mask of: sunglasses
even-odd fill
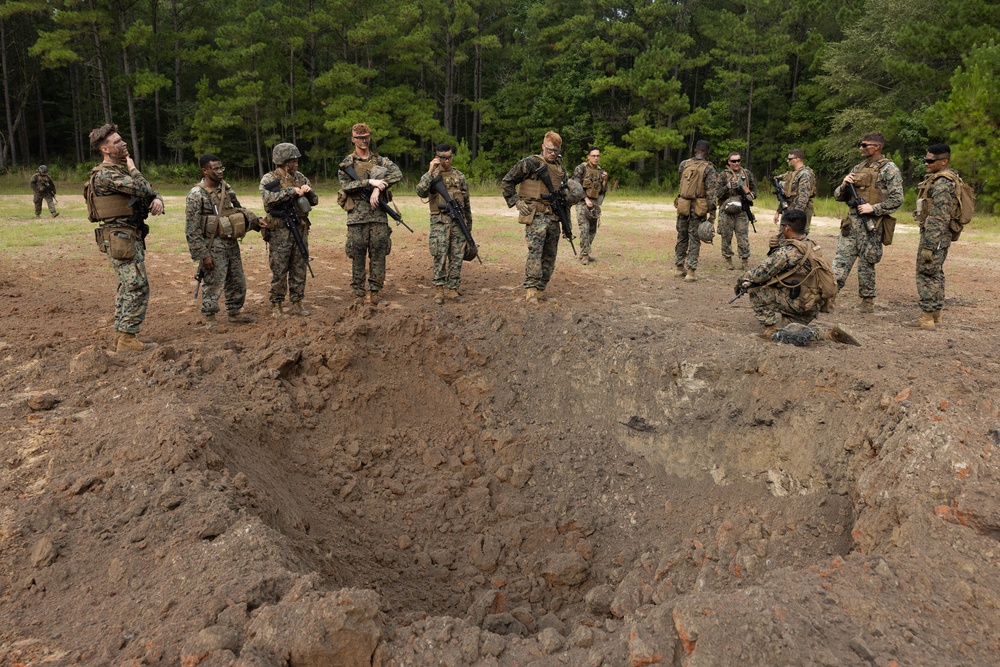
[[[931,164],[946,158],[942,158],[938,157],[940,158],[924,158],[925,165],[926,164]]]
[[[730,159],[729,162],[732,163],[740,163],[741,161],[741,159]]]
[[[360,136],[353,136],[353,139],[361,141],[370,141],[370,135],[364,135]]]
[[[859,148],[862,148],[875,147],[880,145],[876,143],[870,143],[863,142],[859,143]]]

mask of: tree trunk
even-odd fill
[[[141,153],[139,143],[139,135],[137,131],[135,107],[133,88],[130,81],[131,71],[128,50],[123,45],[122,50],[123,73],[126,81],[126,97],[131,137],[131,145],[129,153],[138,169],[141,169]],[[120,9],[120,27],[123,34],[127,31],[127,26],[125,8]]]
[[[83,129],[82,112],[80,100],[79,84],[77,78],[78,69],[72,66],[69,71],[71,103],[72,107],[72,119],[74,131],[74,148],[77,165],[84,162]]]
[[[176,164],[181,165],[184,160],[184,152],[181,134],[184,122],[182,107],[181,88],[181,67],[179,31],[180,30],[177,0],[171,0],[172,25],[175,36],[173,44],[174,56],[174,77],[175,111],[176,130],[178,135],[175,158]]]
[[[36,96],[38,108],[38,127],[37,127],[39,146],[39,152],[40,158],[43,163],[49,162],[47,148],[45,118],[40,83],[36,80],[35,84]]]
[[[14,136],[13,113],[10,101],[10,82],[8,65],[5,23],[4,19],[0,18],[0,64],[2,70],[5,116],[7,123],[7,140],[6,144],[10,151],[10,167],[17,166],[17,161]],[[4,152],[0,150],[0,167],[7,168]]]
[[[290,47],[289,66],[289,93],[290,111],[291,133],[291,143],[297,144],[297,135],[295,119],[294,77],[294,47]]]
[[[91,29],[95,50],[95,58],[98,74],[101,98],[104,114],[104,120],[105,124],[109,124],[113,122],[113,118],[110,97],[109,84],[105,70],[99,28],[96,22],[91,22]],[[94,0],[89,0],[88,6],[92,13],[96,11]]]
[[[453,95],[454,63],[454,40],[446,25],[444,40],[445,58],[445,76],[443,102],[443,123],[445,131],[448,135],[454,135],[452,100]]]

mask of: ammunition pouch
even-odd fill
[[[101,226],[95,229],[95,239],[101,252],[108,254],[112,259],[126,261],[134,259],[136,255],[136,243],[140,238],[137,230],[129,227],[121,227]]]
[[[246,214],[242,211],[236,211],[227,215],[211,215],[205,216],[204,236],[211,239],[216,237],[227,240],[240,240],[245,236],[250,222]]]
[[[674,203],[677,210],[678,215],[686,216],[705,217],[708,213],[708,200],[703,197],[693,199],[689,199],[684,197],[678,196]]]
[[[841,236],[845,237],[849,237],[851,233],[852,225],[849,216],[844,216],[841,221],[840,226],[840,230]]]
[[[337,204],[348,213],[352,212],[355,207],[355,198],[347,194],[347,192],[342,189],[337,192]]]
[[[880,231],[882,244],[886,246],[891,245],[893,239],[895,226],[897,221],[893,216],[885,215],[879,219],[878,228]]]
[[[530,210],[526,213],[519,212],[518,221],[520,224],[527,225],[533,221],[537,212],[546,213],[549,209],[548,205],[539,200],[540,201],[529,201]]]

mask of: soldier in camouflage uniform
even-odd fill
[[[210,331],[217,330],[216,314],[220,309],[218,303],[224,289],[226,296],[227,320],[231,323],[254,323],[256,319],[241,312],[246,298],[246,282],[240,250],[240,241],[248,230],[260,231],[257,215],[241,206],[231,186],[223,180],[224,167],[218,157],[207,153],[198,160],[204,177],[187,195],[185,212],[186,222],[185,232],[192,260],[199,262],[199,270],[203,275],[201,312],[205,319],[205,327]]]
[[[721,252],[729,270],[734,270],[731,241],[735,231],[738,252],[743,270],[747,270],[750,251],[749,236],[749,220],[743,205],[741,195],[751,202],[757,197],[757,182],[752,172],[742,167],[742,154],[735,151],[730,153],[727,162],[727,169],[721,171],[717,176],[717,182],[714,196],[718,205],[718,232],[721,238]]]
[[[35,214],[36,218],[40,217],[42,201],[46,202],[50,214],[53,218],[58,217],[59,213],[56,209],[54,198],[56,194],[56,187],[54,182],[48,173],[48,167],[45,165],[39,165],[37,172],[29,179],[29,184],[34,194],[34,200]]]
[[[143,351],[149,347],[136,338],[146,314],[150,290],[144,261],[145,249],[144,238],[149,229],[139,212],[146,205],[151,215],[160,215],[164,212],[163,200],[136,167],[128,152],[127,145],[114,124],[108,124],[90,131],[89,138],[92,147],[103,155],[103,161],[92,169],[85,191],[89,220],[101,223],[95,232],[99,248],[108,254],[112,268],[119,280],[115,305],[116,350],[122,352]]]
[[[287,315],[282,306],[287,292],[291,302],[290,314],[300,316],[308,316],[309,312],[302,303],[306,284],[307,260],[297,246],[294,236],[282,218],[275,214],[275,209],[288,202],[300,206],[302,197],[312,206],[318,205],[318,198],[312,189],[308,178],[298,170],[298,159],[302,156],[295,145],[290,143],[279,143],[273,148],[272,159],[276,169],[264,175],[258,187],[268,216],[260,224],[264,240],[268,243],[269,263],[272,274],[269,295],[273,317],[279,319]],[[300,222],[298,229],[307,251],[310,223],[308,216],[300,207]],[[280,181],[280,188],[271,191],[267,186],[276,181]]]
[[[851,198],[849,184],[853,184],[857,193],[866,203],[851,209],[841,224],[841,235],[838,242],[833,268],[839,288],[842,289],[856,260],[858,264],[859,295],[861,299],[860,312],[873,313],[876,293],[876,264],[881,260],[883,252],[883,229],[895,227],[895,219],[891,216],[903,203],[902,177],[899,169],[892,161],[882,155],[885,139],[881,131],[865,134],[859,145],[864,161],[855,166],[833,193],[835,200],[848,202]]]
[[[598,166],[601,153],[600,149],[596,147],[591,147],[588,152],[587,160],[576,167],[572,179],[581,184],[585,193],[585,199],[576,206],[580,240],[580,262],[585,265],[594,259],[591,253],[592,242],[597,232],[600,222],[601,208],[608,185],[608,173]]]
[[[695,145],[694,158],[682,161],[679,166],[680,183],[678,196],[674,203],[677,210],[677,240],[675,248],[675,277],[682,277],[688,282],[698,281],[696,273],[702,240],[697,230],[706,220],[714,224],[716,205],[714,194],[717,173],[715,167],[708,159],[708,155],[710,147],[708,141],[700,140]]]
[[[433,258],[433,283],[435,287],[434,302],[442,305],[445,299],[458,300],[462,265],[464,259],[466,240],[458,224],[442,209],[444,202],[432,187],[432,182],[437,175],[441,176],[443,184],[453,199],[462,205],[466,214],[465,221],[471,233],[472,219],[467,178],[458,170],[452,168],[454,150],[450,144],[443,143],[436,146],[436,156],[431,162],[428,170],[421,178],[416,187],[416,192],[419,197],[428,199],[430,214],[429,250]]]
[[[945,294],[945,279],[943,268],[953,237],[950,226],[957,203],[957,175],[949,168],[950,156],[950,147],[945,144],[930,145],[924,160],[927,177],[918,187],[916,217],[920,230],[920,238],[916,263],[916,282],[921,313],[916,320],[904,323],[909,327],[934,329],[940,320]]]
[[[355,298],[354,307],[363,306],[366,294],[366,259],[367,263],[367,288],[370,293],[369,301],[372,306],[378,305],[385,280],[386,258],[391,252],[391,231],[386,213],[379,208],[379,198],[390,200],[389,189],[402,179],[401,171],[392,161],[371,150],[371,129],[366,123],[357,123],[352,128],[352,142],[356,149],[346,156],[339,165],[338,176],[341,187],[337,201],[347,213],[347,237],[344,251],[352,260],[352,278],[351,287]],[[360,180],[355,180],[346,174],[344,168],[352,166]],[[370,195],[363,194],[370,189]]]
[[[805,234],[809,233],[814,210],[812,201],[816,194],[816,178],[814,172],[808,167],[804,165],[804,150],[795,147],[787,153],[787,164],[792,169],[781,176],[783,193],[788,201],[787,208],[780,205],[774,216],[773,223],[778,224],[780,215],[786,210],[801,210],[806,213],[807,219]]]
[[[544,292],[554,271],[561,228],[561,222],[545,198],[551,192],[536,173],[544,166],[554,188],[560,188],[566,179],[566,174],[560,162],[561,136],[553,131],[548,131],[543,139],[541,154],[522,158],[502,179],[501,190],[508,207],[516,207],[519,214],[519,222],[524,225],[528,251],[525,269],[526,302],[535,304],[546,298]],[[582,189],[577,182],[574,186],[566,186],[570,193],[566,200],[570,206],[582,200]]]
[[[822,307],[821,302],[805,307],[793,286],[799,284],[814,268],[807,256],[809,247],[815,255],[819,250],[805,234],[806,214],[799,210],[791,210],[783,214],[779,227],[780,243],[759,266],[742,274],[735,285],[737,295],[749,291],[749,298],[756,318],[763,327],[760,337],[770,341],[776,332],[779,317],[801,325],[807,325],[817,317]],[[832,340],[841,343],[859,345],[850,334],[840,327],[829,329],[813,328],[805,330],[805,341]]]

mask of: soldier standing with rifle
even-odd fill
[[[816,194],[816,176],[810,167],[804,165],[804,150],[797,148],[792,148],[787,155],[787,163],[791,170],[776,178],[776,185],[781,191],[779,198],[779,207],[774,216],[773,223],[778,224],[780,215],[787,210],[801,210],[806,213],[807,219],[805,233],[809,234],[814,209],[812,201]],[[780,177],[780,186],[777,181]]]
[[[757,194],[757,183],[753,174],[742,166],[742,154],[735,151],[728,156],[727,168],[718,175],[715,196],[719,208],[718,223],[718,231],[721,238],[721,252],[729,270],[735,269],[732,259],[732,237],[735,231],[738,252],[743,270],[747,270],[750,251],[749,236],[749,225],[756,220],[750,207]]]
[[[598,165],[602,153],[598,147],[591,147],[588,152],[587,160],[576,167],[573,173],[573,179],[581,184],[585,193],[584,199],[577,207],[577,217],[580,234],[580,262],[586,266],[593,258],[591,254],[591,245],[600,224],[601,207],[608,185],[608,173]]]
[[[108,254],[113,269],[119,280],[115,305],[116,350],[120,352],[142,351],[149,348],[136,338],[146,314],[150,290],[145,265],[145,238],[149,230],[144,221],[149,214],[160,215],[164,210],[163,200],[136,167],[128,152],[127,145],[114,124],[107,124],[91,131],[89,135],[91,146],[102,154],[104,160],[92,169],[89,181],[84,188],[89,220],[101,223],[94,233],[100,250]]]
[[[44,198],[50,213],[51,217],[55,218],[59,215],[55,205],[54,198],[56,194],[56,187],[54,182],[48,173],[48,167],[45,165],[40,165],[36,173],[32,175],[29,184],[34,194],[35,218],[40,217],[41,211],[41,205]]]
[[[310,315],[303,305],[308,259],[309,208],[318,204],[318,199],[306,176],[298,171],[298,160],[302,155],[295,145],[290,143],[279,143],[272,150],[272,161],[277,167],[260,180],[259,189],[267,215],[266,219],[260,221],[263,239],[268,243],[269,263],[272,274],[269,296],[272,308],[272,317],[277,319],[287,316],[282,307],[287,292],[291,302],[290,314],[304,317]],[[297,208],[297,213],[284,210],[293,206]]]
[[[435,189],[435,184],[440,181],[450,198],[462,207],[457,213],[463,220],[471,236],[472,221],[468,183],[466,178],[459,170],[451,168],[454,155],[453,147],[447,143],[437,144],[435,157],[430,163],[428,171],[422,176],[416,187],[418,197],[429,199],[430,215],[429,247],[433,262],[434,303],[441,305],[445,299],[458,301],[462,265],[467,249],[467,242],[459,220],[454,220],[447,212],[447,201]]]
[[[566,174],[558,158],[562,141],[560,135],[550,130],[544,136],[541,154],[524,157],[503,177],[501,190],[508,207],[517,207],[519,222],[524,225],[528,251],[525,270],[526,301],[533,304],[545,299],[544,292],[554,270],[560,232],[572,243],[573,239],[569,207],[583,199],[583,187],[575,181],[566,179]]]
[[[345,252],[352,260],[352,278],[351,287],[355,298],[354,307],[363,306],[366,294],[366,263],[367,259],[367,284],[371,306],[378,305],[385,279],[386,257],[391,251],[391,234],[387,212],[390,188],[402,179],[402,172],[392,161],[371,150],[371,129],[366,123],[357,123],[352,128],[352,142],[356,149],[344,158],[338,167],[338,179],[342,188],[338,193],[338,203],[348,213]]]

